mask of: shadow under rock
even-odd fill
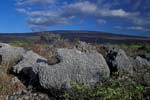
[[[62,88],[61,90],[58,90],[54,88],[49,89],[45,89],[40,85],[38,73],[36,73],[34,72],[32,67],[25,67],[27,68],[23,68],[20,72],[19,74],[15,74],[18,78],[27,88],[28,89],[34,92],[39,92],[47,94],[50,98],[54,98],[55,100],[60,99],[60,97],[64,92],[65,89]],[[42,63],[40,62],[49,63],[46,61],[41,59],[37,59],[37,63]]]

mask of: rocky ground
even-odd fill
[[[97,83],[110,78],[115,74],[115,77],[120,80],[125,80],[127,75],[130,81],[134,83],[140,84],[144,86],[150,86],[150,52],[146,52],[144,57],[138,56],[131,57],[127,55],[125,51],[117,47],[110,45],[100,45],[102,46],[93,45],[83,42],[79,42],[73,45],[70,45],[65,42],[63,42],[63,46],[55,42],[53,44],[49,44],[48,50],[47,51],[39,47],[35,49],[30,50],[20,47],[15,47],[4,43],[0,43],[0,83],[0,100],[50,100],[57,99],[57,95],[58,96],[66,91],[71,91],[72,83],[82,84],[86,84],[87,86],[92,87],[96,85]],[[10,86],[5,86],[9,83]],[[2,77],[5,76],[6,78]]]

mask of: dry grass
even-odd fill
[[[47,44],[41,44],[39,43],[34,45],[32,48],[33,51],[43,57],[47,59],[49,64],[55,64],[59,61],[58,60],[56,56],[56,48],[73,48],[73,44],[70,44],[72,43],[65,40],[58,40],[56,41],[52,44],[51,45]]]
[[[14,80],[13,76],[5,74],[6,73],[2,73],[0,76],[0,96],[4,96],[11,95],[14,93],[25,89],[24,85],[19,81],[13,82],[13,78]]]
[[[5,100],[7,96],[8,95],[12,95],[14,93],[25,89],[25,87],[19,80],[15,80],[14,82],[14,76],[10,74],[13,64],[14,66],[16,62],[12,61],[11,61],[9,62],[2,63],[2,65],[0,65],[0,98],[1,96],[0,100],[3,99],[1,100]]]
[[[33,46],[32,49],[33,51],[41,56],[45,57],[46,59],[46,52],[47,54],[46,49],[46,47],[42,46],[44,45],[37,44]]]
[[[39,45],[41,44],[36,44],[32,49],[34,52],[47,59],[49,64],[53,64],[57,63],[58,59],[57,61],[56,54],[56,49],[54,48],[48,48],[47,46]]]
[[[95,44],[97,45],[95,45],[97,51],[104,56],[105,59],[108,51],[108,49],[102,45]]]

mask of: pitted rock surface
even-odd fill
[[[121,49],[116,48],[112,47],[110,47],[108,52],[107,55],[106,59],[109,66],[111,70],[111,71],[115,71],[114,70],[119,72],[120,75],[122,75],[126,73],[128,73],[132,74],[133,72],[133,66],[131,62],[129,57],[126,55],[125,51],[124,51]]]
[[[32,69],[32,66],[36,63],[40,62],[41,61],[46,61],[46,59],[40,56],[32,51],[29,51],[23,55],[22,61],[20,61],[17,65],[13,67],[13,71],[18,74],[25,68],[27,68],[31,67]]]
[[[71,83],[71,82],[84,83],[89,85],[93,85],[97,82],[101,80],[103,78],[108,78],[110,73],[110,72],[105,60],[102,55],[96,52],[87,53],[74,49],[57,49],[57,56],[59,60],[60,58],[60,62],[54,65],[49,65],[46,63],[38,63],[34,65],[33,70],[34,72],[38,73],[39,79],[39,81],[42,87],[43,87],[46,89],[56,88],[57,89],[65,88],[69,88]]]
[[[1,59],[0,64],[8,64],[14,62],[16,62],[22,58],[23,54],[25,54],[26,51],[22,48],[20,47],[14,47],[4,43],[0,43],[0,61]]]

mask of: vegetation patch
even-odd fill
[[[124,50],[127,54],[129,56],[133,57],[138,56],[142,56],[146,53],[150,53],[150,44],[148,43],[137,43],[127,44],[123,43],[125,44],[121,43],[123,44],[111,44],[118,48],[120,48]]]
[[[146,86],[145,84],[141,84],[137,81],[142,81],[143,83],[144,77],[146,81],[149,77],[147,79],[148,74],[146,77],[145,72],[149,73],[149,71],[150,65],[145,65],[147,66],[142,66],[143,70],[139,69],[136,70],[140,73],[134,75],[135,80],[130,78],[126,75],[123,76],[127,78],[125,79],[120,79],[119,77],[118,70],[113,73],[112,72],[112,77],[108,79],[105,79],[95,85],[96,86],[90,87],[85,84],[71,83],[71,89],[67,91],[66,91],[61,95],[54,95],[58,98],[66,100],[150,100],[150,87]],[[35,42],[31,41],[15,41],[8,43],[13,46],[26,48],[32,50],[39,55],[44,57],[48,60],[49,64],[54,64],[58,62],[57,58],[56,57],[56,48],[71,48],[75,47],[80,50],[84,51],[93,49],[99,51],[105,58],[107,50],[103,44],[92,44],[92,47],[86,45],[89,45],[87,44],[82,44],[82,45],[77,42],[79,42],[78,40],[73,43],[64,39],[62,39],[59,35],[49,34],[41,34],[41,35],[40,39]],[[14,76],[10,75],[11,74],[7,72],[11,70],[11,68],[17,62],[10,62],[0,66],[0,96],[10,95],[20,90],[26,88],[20,82],[14,83],[12,80]],[[134,57],[138,56],[142,56],[146,53],[150,53],[150,44],[146,43],[137,43],[133,44],[109,44],[115,46],[122,49],[126,52],[128,56]],[[0,65],[1,63],[1,55],[0,57]],[[96,48],[91,48],[94,47]]]
[[[101,81],[103,82],[97,83],[97,85],[91,88],[86,85],[74,83],[72,83],[72,90],[68,92],[65,92],[63,96],[65,99],[74,100],[148,100],[150,99],[150,95],[148,94],[150,90],[150,87],[143,86],[139,84],[132,83],[131,81],[123,80],[108,79],[106,80]]]
[[[33,42],[29,41],[13,41],[9,43],[12,47],[13,46],[20,47],[29,48],[33,46]]]
[[[18,91],[20,91],[24,89],[25,89],[25,88],[22,83],[18,81],[19,82],[15,81],[17,82],[13,82],[13,76],[9,75],[8,75],[5,73],[1,73],[0,76],[0,96],[12,95],[14,93]]]

